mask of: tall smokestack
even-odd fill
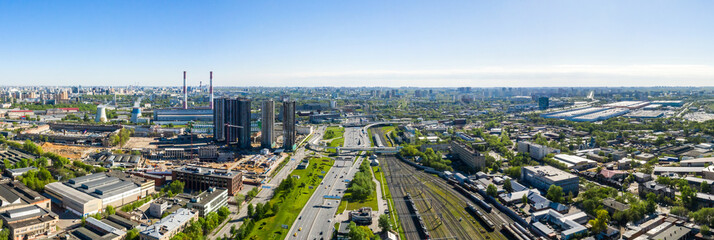
[[[187,109],[187,95],[186,78],[186,71],[183,71],[183,90],[184,98],[183,105],[183,109]]]
[[[214,101],[213,91],[212,78],[212,71],[210,71],[209,89],[210,99],[209,106],[210,104],[210,109],[212,109],[213,111],[214,107],[213,103]]]

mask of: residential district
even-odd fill
[[[142,87],[138,86],[0,87],[0,164],[3,170],[0,185],[0,239],[103,239],[107,240],[232,239],[592,239],[714,239],[709,227],[714,226],[714,89],[687,87],[615,88],[309,88],[227,87],[213,88],[213,73],[206,73],[198,85],[188,86],[185,71],[182,87]]]

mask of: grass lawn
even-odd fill
[[[370,140],[370,146],[373,147],[375,146],[375,142],[374,144],[375,140],[373,138],[372,132],[370,127],[369,129],[368,127],[368,136]]]
[[[295,220],[300,212],[321,182],[322,171],[328,172],[335,160],[323,156],[323,158],[311,158],[309,167],[306,169],[297,169],[292,172],[290,176],[299,176],[297,184],[298,187],[286,195],[282,192],[273,197],[270,201],[271,204],[279,204],[279,212],[275,215],[256,222],[255,228],[249,236],[259,239],[284,239],[287,235],[289,229],[282,229],[283,224],[290,226]]]
[[[323,138],[325,140],[338,138],[342,138],[345,130],[344,129],[343,127],[335,126],[328,126],[325,131],[325,135],[324,133]],[[335,133],[332,135],[327,134],[328,131],[331,131]]]
[[[386,127],[382,127],[382,133],[384,134],[384,138],[386,141],[385,146],[392,147],[393,147],[391,142],[387,139],[390,139],[386,136],[389,136],[390,132],[391,132],[395,130],[395,126],[384,126]]]

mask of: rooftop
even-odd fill
[[[152,225],[146,228],[146,230],[142,231],[140,235],[145,235],[150,236],[157,239],[161,239],[164,234],[173,230],[180,227],[190,221],[197,213],[191,210],[184,208],[180,208],[174,213],[167,216],[163,218],[159,221]]]
[[[526,166],[522,168],[525,169],[535,173],[537,175],[548,179],[552,181],[558,181],[565,180],[573,178],[577,178],[578,177],[574,175],[558,169],[551,166]]]

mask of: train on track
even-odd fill
[[[486,217],[486,215],[479,210],[477,208],[470,204],[468,204],[467,211],[473,215],[483,223],[485,227],[489,230],[493,230],[495,229],[495,225],[494,224],[491,220]]]
[[[430,235],[426,226],[411,196],[411,194],[407,193],[405,200],[409,209],[413,214],[413,218],[415,218],[419,223],[419,227],[420,234],[423,238],[424,239],[431,239]]]

